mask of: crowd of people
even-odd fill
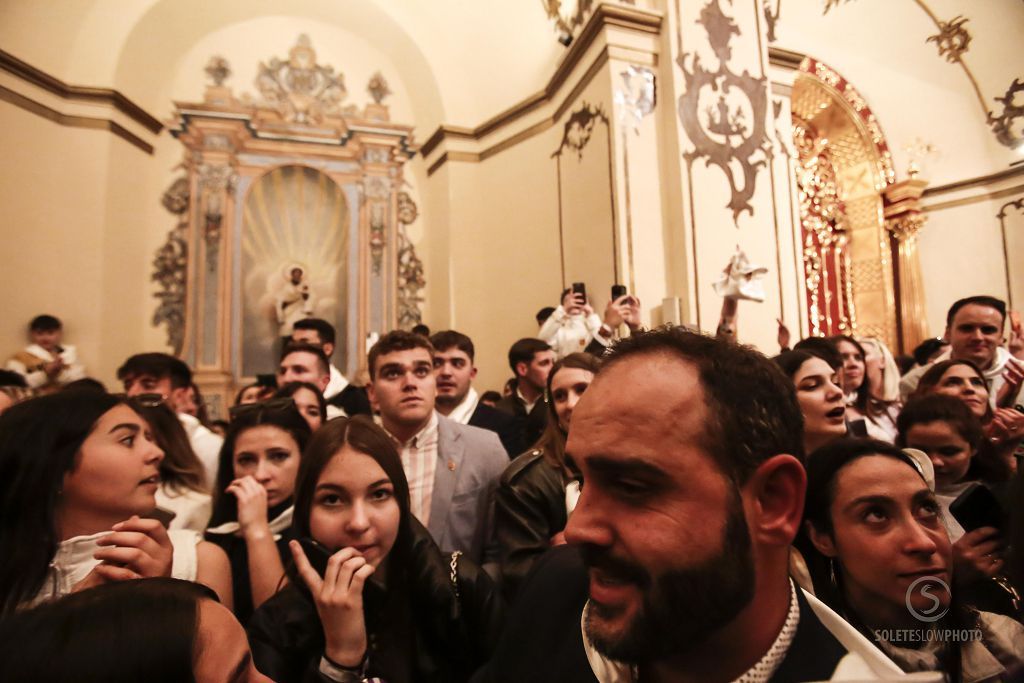
[[[511,378],[500,391],[478,391],[474,341],[459,330],[385,332],[367,352],[365,381],[350,381],[333,363],[336,329],[323,319],[295,316],[275,371],[239,389],[226,419],[212,419],[188,364],[166,353],[140,353],[123,361],[117,394],[87,375],[57,318],[43,314],[30,322],[28,345],[0,373],[0,639],[6,681],[471,681],[705,681],[783,682],[833,680],[1024,681],[1024,392],[1024,339],[1018,318],[997,298],[976,295],[951,304],[944,334],[899,358],[881,340],[848,334],[791,341],[780,321],[778,354],[770,358],[735,341],[736,301],[727,301],[714,336],[680,326],[643,330],[639,299],[619,291],[598,316],[581,285],[572,285],[557,306],[538,312],[538,336],[513,342],[507,354]]]

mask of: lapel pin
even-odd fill
[[[454,471],[456,469],[456,465],[454,461],[453,460],[449,460],[447,464],[448,468],[450,471]]]

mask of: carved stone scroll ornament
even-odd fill
[[[938,21],[939,33],[927,38],[925,42],[935,42],[938,48],[939,55],[943,57],[950,63],[957,63],[961,61],[963,53],[967,51],[972,37],[964,26],[969,20],[961,15],[947,22]]]
[[[591,139],[595,124],[601,120],[607,127],[609,120],[602,105],[591,105],[584,101],[579,109],[571,114],[564,127],[563,136],[559,148],[550,156],[554,157],[561,156],[562,152],[567,148],[577,153],[579,161],[581,160],[583,151]]]
[[[847,4],[852,0],[824,0],[823,14],[827,14],[830,10],[842,4]]]
[[[746,69],[740,74],[730,68],[732,37],[742,35],[733,18],[724,14],[719,0],[710,0],[701,11],[699,23],[703,26],[719,63],[715,70],[705,68],[697,53],[680,53],[678,64],[683,73],[685,90],[678,102],[680,121],[694,149],[683,155],[690,166],[696,159],[703,159],[706,166],[717,165],[725,175],[731,190],[731,199],[727,205],[732,211],[735,223],[744,210],[754,216],[754,209],[750,201],[755,192],[757,175],[771,153],[771,145],[766,128],[766,115],[768,103],[766,79],[753,77]],[[713,103],[701,112],[702,92]],[[737,169],[741,170],[742,178],[737,178]]]
[[[398,324],[403,329],[409,329],[422,321],[422,313],[420,307],[424,300],[421,291],[425,287],[424,266],[407,234],[406,226],[414,221],[418,215],[418,208],[407,192],[400,192],[398,196],[398,208],[397,212],[399,225],[398,234]]]
[[[214,244],[219,241],[222,216],[222,207],[225,194],[233,192],[237,175],[230,166],[224,165],[202,164],[199,169],[199,183],[201,207],[204,219],[204,236],[208,244]]]
[[[262,96],[270,105],[275,107],[286,121],[304,124],[321,122],[325,116],[341,113],[340,104],[346,95],[343,73],[335,73],[332,66],[318,64],[308,36],[304,34],[299,37],[296,45],[290,50],[288,61],[273,58],[267,63],[260,63],[256,80],[256,86]]]
[[[1003,96],[994,98],[996,102],[1002,103],[1002,111],[998,116],[993,112],[988,112],[988,122],[1000,143],[1008,147],[1017,148],[1024,143],[1024,82],[1015,78]]]
[[[182,177],[174,181],[163,195],[162,204],[172,214],[179,218],[176,226],[168,233],[166,241],[157,251],[152,262],[153,270],[151,281],[158,283],[161,289],[153,295],[159,302],[151,323],[157,327],[166,326],[167,342],[175,355],[180,354],[183,347],[187,266],[188,262],[187,232],[188,228],[189,184],[187,178]]]

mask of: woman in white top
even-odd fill
[[[156,500],[159,510],[173,516],[166,524],[169,530],[190,529],[199,532],[204,532],[212,510],[212,496],[208,493],[210,485],[206,480],[205,469],[193,450],[186,431],[175,413],[162,402],[162,396],[157,404],[142,401],[143,395],[136,398],[137,407],[152,429],[157,444],[165,455],[159,466],[161,478],[160,485],[156,493]]]
[[[103,583],[152,576],[170,576],[197,581],[210,587],[230,606],[231,581],[227,558],[217,546],[201,542],[197,533],[185,530],[167,532],[157,520],[139,518],[153,512],[163,452],[154,443],[149,426],[127,399],[93,392],[62,392],[21,403],[0,416],[0,555],[0,613]]]
[[[847,420],[851,422],[863,419],[867,437],[893,443],[897,437],[896,418],[899,412],[898,402],[884,400],[881,396],[882,386],[874,385],[872,375],[881,380],[882,375],[878,372],[870,373],[867,362],[868,355],[863,344],[848,335],[839,335],[831,338],[835,344],[842,360],[842,379],[847,409]]]

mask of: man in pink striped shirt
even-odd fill
[[[411,510],[445,552],[459,550],[477,562],[486,562],[497,557],[490,524],[497,481],[509,459],[494,432],[453,422],[435,411],[436,380],[433,368],[433,347],[425,337],[403,331],[394,331],[382,336],[369,352],[368,363],[371,379],[368,389],[369,397],[379,410],[381,423],[397,443],[409,485]]]

